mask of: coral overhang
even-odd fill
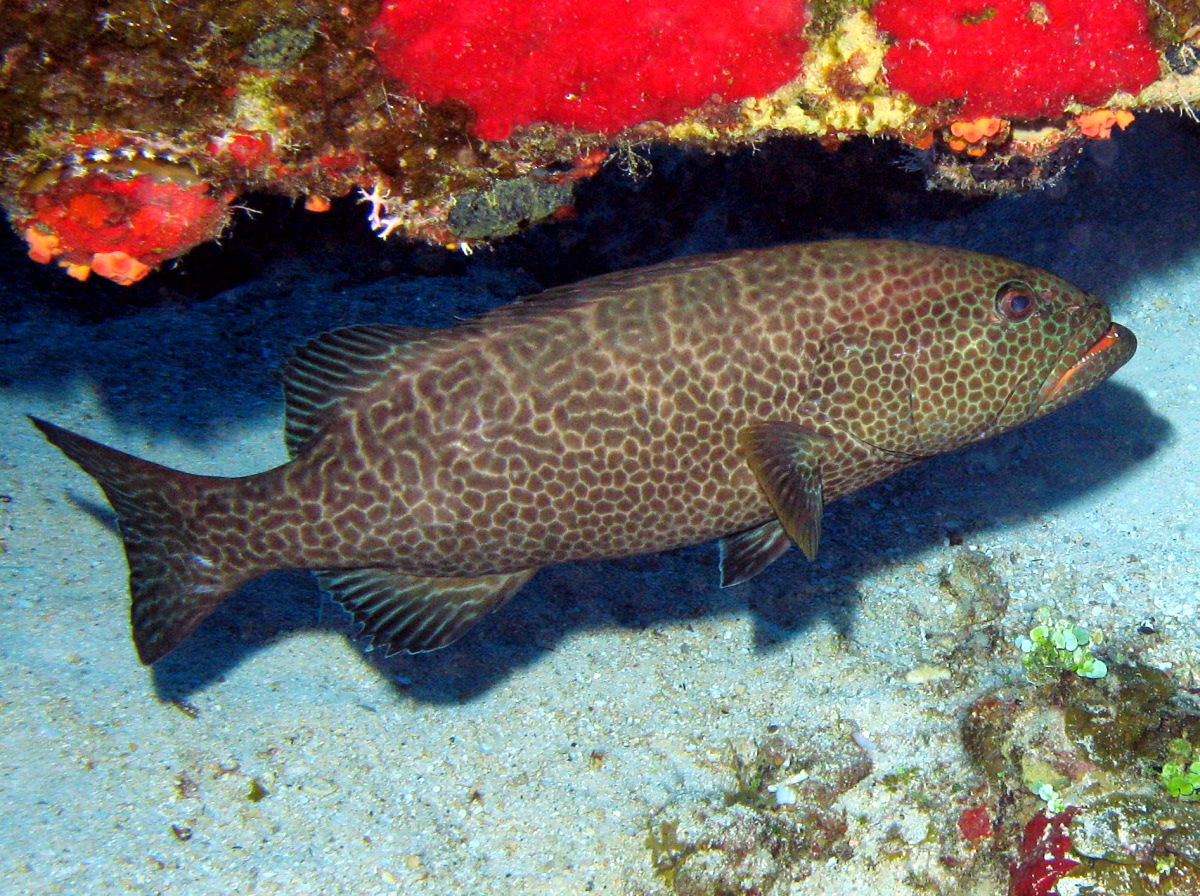
[[[829,149],[856,135],[899,138],[933,185],[969,193],[1004,193],[1052,182],[1090,140],[1107,138],[1145,108],[1200,106],[1200,0],[725,0],[459,0],[264,0],[252,5],[196,0],[171,3],[11,0],[0,18],[0,154],[0,203],[38,261],[61,263],[76,278],[95,273],[126,284],[222,232],[234,197],[254,190],[286,194],[316,212],[356,190],[369,199],[371,227],[466,251],[568,211],[573,184],[597,171],[604,159],[630,159],[633,148],[655,140],[722,152],[776,135],[816,137]]]

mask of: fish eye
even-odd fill
[[[1003,284],[998,291],[995,304],[997,312],[1002,318],[1013,321],[1022,321],[1028,318],[1036,309],[1037,303],[1033,290],[1025,283],[1018,281],[1010,281]]]

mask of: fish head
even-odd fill
[[[1005,259],[961,250],[934,249],[910,262],[889,281],[884,278],[879,300],[868,302],[859,318],[849,320],[825,341],[816,371],[831,423],[855,438],[885,452],[917,457],[941,453],[1005,432],[1055,410],[1104,381],[1134,354],[1137,340],[1127,328],[1113,322],[1107,304],[1055,275]],[[847,377],[847,365],[859,377]]]

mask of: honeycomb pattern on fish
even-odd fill
[[[652,276],[620,274],[511,311],[506,308],[430,341],[415,366],[408,352],[349,402],[343,420],[280,472],[271,489],[294,500],[279,500],[244,533],[256,555],[273,555],[285,544],[301,546],[293,565],[398,565],[412,574],[450,576],[513,570],[574,559],[621,556],[700,542],[762,523],[772,510],[737,446],[737,433],[757,420],[801,420],[832,441],[832,449],[822,466],[826,502],[868,485],[917,460],[1011,427],[1030,415],[1029,398],[1009,407],[1024,385],[1040,382],[1070,333],[1108,328],[1107,309],[1058,280],[1001,259],[978,259],[965,270],[957,253],[870,244],[830,244],[669,265]],[[993,299],[1003,284],[1023,281],[1044,297],[1039,326],[1011,326],[996,318]],[[253,544],[255,533],[270,534],[270,543]]]
[[[239,584],[272,569],[297,566],[326,571],[322,583],[355,591],[343,601],[390,649],[440,646],[490,608],[489,588],[502,600],[539,566],[571,560],[626,556],[725,537],[725,560],[740,566],[726,581],[744,580],[775,558],[788,545],[779,527],[811,554],[817,547],[821,506],[920,460],[1005,431],[1059,406],[1104,379],[1133,353],[1133,335],[1111,323],[1107,306],[1053,275],[1001,258],[919,244],[878,241],[836,241],[698,257],[593,279],[496,310],[446,331],[356,326],[317,338],[299,350],[284,372],[292,462],[255,476],[221,481],[166,471],[118,480],[117,461],[55,441],[128,506],[128,492],[163,494],[188,536],[167,537],[161,511],[151,525],[128,524],[139,552],[157,537],[188,558],[201,598],[180,599],[179,584],[142,586],[144,659],[177,644],[183,602],[215,604]],[[441,611],[440,634],[412,634]],[[382,571],[378,578],[345,575],[362,569]],[[140,589],[134,575],[135,633]]]

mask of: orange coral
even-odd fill
[[[331,203],[328,197],[316,194],[309,194],[306,198],[304,204],[305,209],[312,212],[323,213],[329,211],[331,207]]]
[[[972,156],[981,156],[986,153],[988,146],[993,143],[1003,142],[1009,136],[1009,127],[1007,121],[989,117],[984,117],[969,121],[955,121],[950,126],[950,136],[947,140],[948,147],[957,152],[964,152]]]
[[[1118,127],[1123,131],[1134,120],[1135,116],[1127,110],[1098,109],[1077,116],[1074,121],[1082,133],[1089,137],[1100,139],[1108,139],[1111,135],[1113,127]]]
[[[130,285],[143,279],[151,270],[150,266],[141,262],[122,251],[116,251],[93,254],[91,268],[96,273],[121,285]]]
[[[46,232],[34,226],[25,227],[23,235],[29,247],[28,254],[31,259],[39,263],[46,264],[64,251],[59,238],[55,233]]]

